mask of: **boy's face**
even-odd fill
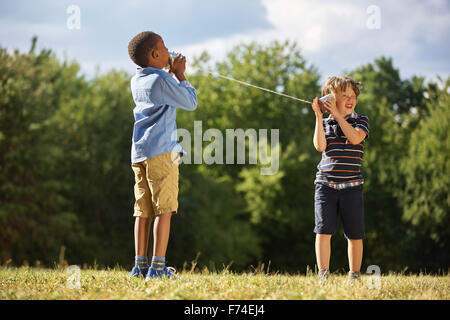
[[[168,50],[165,45],[163,39],[160,37],[157,41],[155,48],[151,51],[149,59],[150,63],[150,66],[157,68],[162,69],[167,66],[169,62],[169,58],[170,58]]]
[[[351,114],[356,106],[357,102],[357,98],[355,93],[351,85],[347,85],[346,89],[343,91],[339,91],[335,94],[336,98],[336,104],[337,108],[341,115],[345,117]]]

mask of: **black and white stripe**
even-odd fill
[[[354,112],[346,119],[354,128],[358,128],[366,132],[367,136],[360,144],[356,145],[351,144],[345,136],[338,124],[331,116],[323,120],[325,135],[327,142],[326,150],[322,152],[322,158],[317,167],[318,171],[316,175],[315,183],[319,182],[326,183],[344,183],[356,181],[363,181],[363,175],[361,169],[362,161],[364,154],[364,144],[369,135],[369,118],[365,115],[360,115]]]

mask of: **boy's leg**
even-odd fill
[[[360,272],[363,254],[363,240],[361,239],[348,239],[348,255],[349,265],[350,271],[355,272]]]
[[[348,252],[349,266],[350,270],[348,276],[349,284],[352,284],[359,279],[363,253],[363,239],[348,239]]]
[[[153,256],[160,257],[165,257],[169,238],[171,217],[178,210],[178,189],[179,167],[178,160],[172,160],[172,156],[179,155],[178,153],[166,153],[152,158],[148,163],[147,177],[152,196],[152,202],[155,213],[155,217],[153,229],[154,244],[153,249]]]
[[[330,259],[331,249],[331,234],[316,234],[315,248],[316,250],[316,257],[317,263],[319,270],[329,270]]]
[[[348,240],[348,255],[350,271],[359,272],[361,267],[363,252],[363,240],[365,236],[364,217],[364,207],[362,185],[344,190],[341,199],[341,209],[344,232],[345,236]]]
[[[153,228],[154,238],[152,263],[146,278],[148,279],[155,277],[159,278],[164,276],[175,279],[178,278],[171,272],[175,272],[173,268],[165,267],[165,259],[170,233],[171,216],[177,213],[178,205],[178,189],[179,165],[180,153],[167,153],[152,158],[148,163],[148,168],[147,177],[152,195],[152,203],[155,213],[155,219]]]
[[[165,258],[170,232],[170,228],[171,216],[176,212],[168,212],[170,213],[161,214],[156,216],[153,229],[154,234],[154,238],[153,255],[149,271],[147,275],[147,279],[155,278],[159,278],[166,277],[172,279],[179,279],[179,277],[175,275],[176,272],[174,268],[170,267],[166,267],[165,262],[166,264]]]
[[[149,268],[147,252],[151,219],[147,218],[140,217],[136,217],[135,222],[134,232],[135,240],[135,264],[129,276],[135,277],[146,276]]]
[[[136,256],[147,256],[148,248],[148,244],[150,232],[150,227],[151,219],[149,218],[136,217],[135,224],[134,234],[135,236],[135,252]]]
[[[146,276],[148,269],[148,245],[150,230],[150,226],[154,213],[151,204],[151,194],[145,176],[145,168],[144,163],[133,163],[132,166],[135,176],[135,184],[134,189],[135,199],[134,212],[135,222],[134,226],[135,256],[135,264],[130,275],[133,277]]]
[[[349,275],[349,283],[353,283],[359,278],[363,255],[363,240],[365,236],[364,214],[363,185],[358,186],[347,189],[343,192],[341,199],[342,217],[345,237],[348,239],[348,245]]]
[[[169,238],[170,232],[170,224],[171,220],[172,212],[159,215],[158,214],[155,218],[153,229],[154,244],[153,249],[153,256],[160,257],[165,257]]]
[[[319,283],[326,281],[329,273],[329,269],[331,250],[331,236],[336,232],[338,224],[338,210],[339,206],[338,201],[338,192],[330,187],[322,184],[318,183],[315,188],[315,227],[314,231],[316,235],[315,247],[317,264],[319,269]]]

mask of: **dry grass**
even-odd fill
[[[267,299],[271,300],[328,299],[439,299],[449,300],[450,296],[450,276],[412,275],[381,275],[379,288],[373,288],[376,283],[370,275],[363,275],[355,285],[348,284],[346,275],[332,275],[326,284],[319,285],[315,274],[300,275],[266,274],[260,272],[237,274],[226,271],[219,273],[202,272],[198,273],[184,272],[180,274],[182,281],[162,280],[145,281],[141,279],[129,278],[128,271],[118,269],[106,270],[80,270],[78,284],[76,280],[76,272],[72,273],[65,269],[42,269],[23,267],[19,268],[0,268],[0,299],[37,299],[84,299],[92,300],[99,299],[159,299],[163,300],[194,299],[206,300]]]

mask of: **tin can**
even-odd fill
[[[322,113],[328,112],[325,108],[324,106],[324,102],[329,99],[335,100],[335,99],[334,95],[330,93],[324,96],[319,99],[319,107]]]
[[[174,62],[175,58],[179,55],[179,53],[172,51],[168,51],[169,55],[170,62],[169,60],[165,68],[165,69],[170,70],[170,64]]]
[[[328,94],[324,96],[319,99],[321,102],[325,102],[327,100],[331,98],[331,99],[335,100],[334,95],[330,93],[331,94]]]
[[[172,51],[170,51],[168,52],[171,59],[174,60],[179,54],[179,53]]]

